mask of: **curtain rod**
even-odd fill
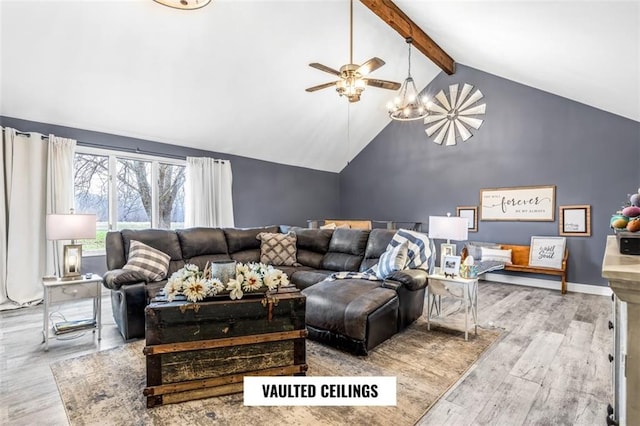
[[[174,159],[186,160],[186,156],[182,156],[173,154],[163,153],[145,150],[143,150],[138,147],[133,148],[123,147],[115,147],[97,143],[93,143],[87,142],[77,141],[78,145],[83,146],[104,149],[134,153],[139,154],[143,154],[157,156]]]
[[[138,147],[134,148],[120,147],[115,147],[97,143],[93,143],[80,141],[76,141],[78,145],[83,146],[117,151],[121,151],[139,154],[150,155],[174,159],[186,160],[186,156],[150,151],[146,150],[142,150]],[[24,136],[31,136],[31,133],[16,130],[16,134]],[[214,159],[214,162],[219,163],[223,163],[227,160]],[[50,138],[45,135],[41,135],[41,140],[46,140]],[[5,128],[3,126],[2,131],[4,132]]]

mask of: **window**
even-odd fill
[[[85,252],[104,253],[105,237],[108,230],[157,228],[172,229],[182,228],[184,224],[184,193],[185,161],[139,155],[119,153],[79,146],[76,150],[74,162],[74,189],[76,211],[84,213],[93,213],[97,215],[97,237],[95,241],[83,241]]]

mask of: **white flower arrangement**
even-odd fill
[[[187,264],[182,268],[171,275],[163,289],[168,301],[173,301],[177,295],[184,295],[188,301],[196,303],[207,297],[215,296],[228,290],[231,300],[240,300],[245,293],[265,292],[269,290],[274,290],[289,283],[288,277],[283,271],[262,263],[236,263],[236,276],[228,281],[226,286],[217,278],[212,278],[208,263],[202,271],[198,266],[193,264]]]

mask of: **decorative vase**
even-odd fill
[[[235,278],[236,274],[236,260],[224,260],[222,261],[213,261],[210,263],[211,277],[214,278],[218,278],[225,286],[229,281],[230,279]]]

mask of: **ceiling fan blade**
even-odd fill
[[[335,82],[331,82],[318,85],[305,89],[305,91],[309,92],[313,92],[319,90],[335,85],[338,81],[333,81]]]
[[[373,57],[360,66],[356,71],[358,73],[363,76],[368,74],[385,65],[385,62],[381,59],[377,57]]]
[[[367,85],[380,88],[392,90],[398,90],[401,86],[401,84],[396,82],[384,80],[363,78],[363,80]]]
[[[319,63],[310,63],[309,66],[325,72],[339,76],[341,75],[340,72],[334,69]]]

